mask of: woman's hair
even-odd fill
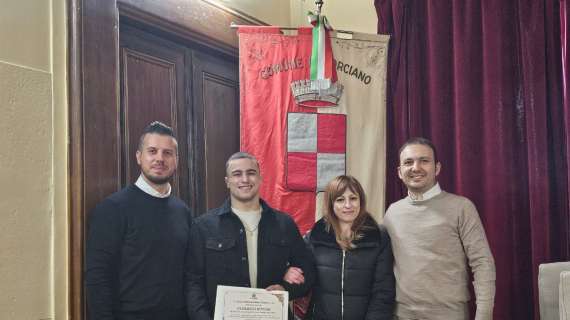
[[[323,212],[323,215],[327,232],[332,228],[334,232],[336,240],[340,247],[344,250],[348,250],[354,247],[353,241],[361,238],[364,230],[368,228],[365,224],[367,220],[372,218],[366,209],[366,197],[363,188],[356,178],[346,175],[342,175],[335,178],[328,183],[325,189]],[[334,204],[336,199],[344,194],[347,189],[349,190],[358,196],[360,201],[360,210],[351,227],[352,234],[350,238],[344,240],[341,236],[340,224],[338,218],[334,212]]]

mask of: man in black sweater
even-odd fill
[[[289,298],[294,299],[305,295],[315,281],[315,269],[313,259],[303,241],[296,225],[291,217],[272,208],[260,198],[259,191],[261,180],[259,164],[254,157],[246,153],[238,152],[230,157],[226,164],[226,183],[231,196],[221,207],[212,210],[196,219],[192,227],[189,258],[192,262],[186,266],[189,270],[188,283],[188,313],[191,320],[210,320],[214,316],[217,285],[261,288],[272,290],[285,290],[289,292]],[[283,280],[286,270],[294,267],[297,271],[297,281],[288,282]]]
[[[152,122],[143,132],[136,155],[137,162],[141,169],[141,174],[135,183],[113,194],[101,202],[90,215],[86,254],[85,283],[87,302],[88,320],[185,320],[184,275],[191,217],[188,207],[180,200],[171,194],[170,178],[174,175],[178,162],[177,143],[171,128],[159,122]]]

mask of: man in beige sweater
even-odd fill
[[[473,282],[477,307],[475,319],[480,320],[492,319],[495,290],[495,264],[477,210],[471,201],[464,197],[442,191],[436,180],[441,168],[434,145],[426,138],[412,138],[405,143],[400,150],[400,165],[398,169],[398,175],[408,189],[408,196],[390,206],[385,216],[384,223],[391,237],[395,261],[394,270],[396,281],[396,301],[395,320],[458,320],[469,319],[468,304],[469,298],[469,267],[473,274]]]

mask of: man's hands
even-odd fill
[[[301,269],[297,267],[289,267],[289,268],[284,276],[283,280],[291,284],[295,284],[298,285],[303,284],[305,280],[304,277],[302,269]]]
[[[305,281],[302,269],[301,269],[297,267],[289,267],[289,268],[283,278],[284,281],[291,284],[297,284],[297,285],[301,284]],[[271,291],[285,291],[284,287],[283,286],[278,284],[274,284],[267,287],[266,290]]]
[[[285,291],[284,287],[278,284],[273,284],[275,285],[270,285],[270,286],[266,288],[266,290],[271,291]]]

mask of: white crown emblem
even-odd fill
[[[300,105],[310,107],[331,107],[337,105],[343,92],[343,85],[338,83],[332,83],[330,79],[316,79],[314,80],[306,79],[304,80],[299,80],[295,81],[290,84],[291,90],[297,104]],[[319,105],[311,104],[311,102],[325,102],[331,105]]]

